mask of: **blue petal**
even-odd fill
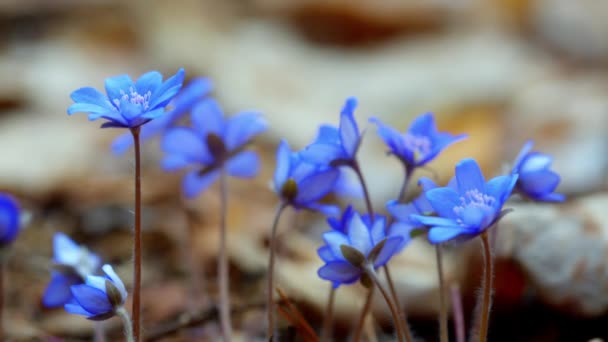
[[[467,232],[465,230],[454,227],[447,227],[437,226],[433,227],[429,230],[428,237],[429,241],[434,244],[442,243],[455,238],[462,234],[464,234]]]
[[[345,245],[350,245],[348,237],[340,232],[333,230],[335,231],[328,231],[323,234],[323,239],[328,247],[330,248],[332,253],[335,257],[340,259],[345,260],[341,251],[340,246]]]
[[[300,203],[306,203],[316,201],[323,197],[331,191],[339,176],[339,172],[333,168],[328,170],[312,174],[301,181],[298,185],[298,191],[295,202]]]
[[[111,145],[111,149],[114,154],[117,155],[121,155],[125,153],[133,144],[133,138],[131,133],[129,132],[125,132],[127,133],[122,134],[115,139],[114,140]],[[142,129],[147,127],[149,125],[144,125]],[[141,135],[140,138],[141,140]]]
[[[106,313],[111,312],[113,308],[110,302],[106,293],[96,288],[84,284],[82,285],[75,285],[71,287],[72,294],[76,300],[80,305],[85,310],[93,315],[97,315]]]
[[[433,114],[431,113],[426,113],[417,117],[413,122],[408,130],[408,132],[414,135],[419,136],[429,136],[436,133],[436,129]]]
[[[317,211],[323,214],[324,216],[329,217],[336,217],[340,215],[340,209],[338,206],[315,203],[309,203],[302,207],[313,211]]]
[[[351,172],[346,168],[339,168],[340,175],[334,186],[333,191],[334,194],[340,197],[363,198],[363,190],[361,184]]]
[[[371,225],[370,235],[371,235],[372,244],[375,245],[377,244],[386,237],[386,217],[379,215],[375,214],[375,219],[373,225]]]
[[[275,170],[273,177],[275,190],[278,194],[279,193],[283,185],[287,180],[289,176],[290,166],[290,159],[291,152],[289,146],[285,140],[281,140],[278,147],[276,155],[277,164]]]
[[[168,154],[183,157],[183,159],[204,164],[211,164],[213,159],[206,145],[203,141],[201,137],[192,130],[188,128],[180,128],[182,127],[169,130],[164,136],[161,142],[161,149]]]
[[[537,152],[532,152],[525,157],[521,166],[518,173],[523,173],[534,172],[547,169],[550,167],[553,160],[551,156]]]
[[[514,162],[512,170],[512,173],[519,173],[519,170],[524,159],[532,149],[534,143],[531,139],[524,144],[524,145],[520,151]]]
[[[330,247],[326,245],[324,245],[317,250],[317,253],[321,259],[325,262],[329,262],[339,260],[333,253]]]
[[[318,270],[318,276],[323,279],[342,284],[348,284],[353,283],[361,276],[361,271],[355,267],[344,261],[335,261],[327,263]]]
[[[246,178],[251,178],[255,177],[258,173],[259,169],[259,157],[255,152],[251,151],[245,151],[238,154],[227,161],[226,166],[227,172],[232,176]]]
[[[322,165],[327,165],[336,159],[341,158],[344,152],[343,149],[340,145],[333,145],[322,143],[313,143],[300,152],[301,157],[306,161],[310,163]]]
[[[425,192],[426,197],[431,205],[439,216],[447,218],[455,218],[454,208],[458,206],[462,205],[461,200],[461,196],[456,191],[451,188],[444,187],[442,188],[436,188]],[[485,189],[482,186],[481,190]]]
[[[519,189],[524,192],[528,195],[531,196],[541,195],[553,192],[557,187],[560,181],[560,176],[556,173],[552,171],[548,170],[543,170],[536,172],[521,174],[519,180]]]
[[[342,145],[349,157],[353,159],[359,145],[360,136],[358,127],[356,121],[355,121],[353,112],[357,105],[357,99],[353,97],[348,98],[342,110],[341,114],[339,131]]]
[[[486,184],[485,189],[485,193],[493,197],[498,201],[497,206],[501,207],[503,203],[507,200],[511,193],[515,185],[519,175],[513,175],[511,176],[499,176],[492,179]]]
[[[66,235],[63,233],[59,232],[54,235],[53,239],[54,261],[59,264],[68,265],[77,265],[80,260],[82,253],[82,248],[72,240]]]
[[[224,137],[225,125],[222,111],[218,102],[213,99],[207,99],[200,102],[193,108],[192,115],[192,123],[194,128],[198,134],[206,138],[209,133],[213,133],[221,137]]]
[[[388,238],[397,237],[401,237],[402,239],[400,244],[397,250],[401,250],[407,244],[411,241],[411,235],[412,231],[416,228],[414,225],[405,224],[403,223],[397,222],[392,224],[387,235]]]
[[[192,164],[192,160],[182,155],[177,155],[169,155],[163,158],[161,162],[161,167],[166,171],[175,171],[188,166]]]
[[[162,84],[162,75],[157,71],[150,71],[140,76],[140,78],[136,81],[135,86],[137,93],[144,97],[147,93],[154,94],[155,90]]]
[[[161,86],[156,89],[149,104],[149,109],[154,109],[158,108],[165,107],[172,98],[178,93],[181,88],[184,79],[185,73],[184,69],[179,69],[177,73],[170,78],[165,81]]]
[[[246,144],[255,136],[265,131],[268,126],[267,122],[261,117],[260,113],[252,112],[242,112],[232,117],[228,122],[225,134],[225,142],[228,150],[232,150]]]
[[[405,246],[404,240],[402,236],[390,237],[392,238],[387,239],[382,249],[376,258],[374,262],[374,268],[380,267],[386,264],[394,254],[396,254],[399,250]]]
[[[124,94],[129,94],[129,90],[135,86],[133,82],[129,76],[125,74],[126,75],[121,75],[107,78],[105,81],[105,86],[106,92],[111,103],[115,106],[114,100],[120,100]]]
[[[417,222],[422,225],[429,226],[451,226],[460,228],[460,226],[457,222],[452,219],[441,217],[430,216],[416,215],[411,215],[410,218],[413,222]]]
[[[386,206],[388,212],[394,217],[398,220],[405,223],[411,223],[410,219],[410,215],[415,214],[421,214],[414,205],[410,203],[408,204],[401,204],[391,201]]]
[[[20,211],[17,202],[9,195],[0,193],[0,244],[4,243],[5,244],[9,243],[15,240],[19,232],[20,224]]]
[[[496,212],[489,212],[481,208],[473,206],[465,206],[460,216],[462,221],[465,226],[480,230],[485,228],[492,221],[495,216]]]
[[[187,198],[194,198],[209,187],[220,175],[221,170],[213,170],[202,176],[199,175],[199,170],[195,170],[186,174],[183,180],[182,187],[184,194]]]
[[[537,196],[534,199],[538,201],[549,202],[562,202],[566,200],[566,196],[562,194],[554,193],[548,193],[550,194],[545,194]]]
[[[70,96],[73,101],[77,103],[89,104],[96,105],[106,110],[114,110],[114,106],[111,104],[106,96],[94,88],[90,87],[84,87],[79,89],[78,89],[71,93]]]
[[[71,314],[75,314],[84,316],[88,317],[93,316],[95,315],[87,311],[72,297],[71,297],[70,301],[64,305],[64,309],[69,313]]]
[[[165,112],[164,108],[160,108],[155,110],[143,112],[139,117],[139,118],[143,119],[147,119],[151,120],[156,119],[164,115],[166,113]]]
[[[365,255],[367,255],[373,246],[372,238],[369,227],[364,223],[358,213],[354,213],[348,226],[347,231],[351,246],[358,250]]]
[[[392,153],[398,156],[403,156],[405,149],[403,142],[402,134],[397,130],[389,126],[383,124],[378,118],[373,117],[368,120],[377,125],[377,133],[389,148]]]
[[[124,118],[121,113],[117,112],[110,111],[102,114],[98,114],[90,113],[88,117],[89,122],[90,121],[94,121],[99,118],[103,118],[113,123],[118,127],[132,127],[131,123]]]
[[[459,162],[456,166],[456,176],[458,184],[459,193],[463,194],[471,190],[477,190],[482,191],[485,187],[485,181],[482,173],[476,161],[472,159],[467,158]]]
[[[67,303],[72,296],[70,286],[78,284],[83,282],[78,277],[72,276],[66,276],[58,272],[52,272],[51,279],[42,297],[42,304],[47,308],[53,308],[61,306]]]
[[[97,114],[97,118],[104,114],[108,113],[112,113],[112,110],[108,110],[107,108],[100,106],[96,104],[84,103],[74,103],[68,107],[67,112],[70,115],[77,113],[82,113]],[[89,116],[89,120],[92,121],[91,116]]]
[[[182,89],[178,95],[174,98],[173,102],[173,106],[172,112],[176,114],[176,117],[179,117],[183,113],[190,111],[197,101],[208,95],[213,88],[212,82],[207,78],[195,78],[189,82],[187,86]]]
[[[340,133],[337,128],[330,125],[321,125],[319,128],[318,134],[315,140],[315,143],[319,143],[336,145],[340,145]]]

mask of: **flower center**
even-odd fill
[[[402,136],[405,147],[409,150],[412,151],[416,160],[421,156],[428,155],[431,151],[431,142],[429,138],[424,136],[417,136],[410,133],[406,133]]]
[[[461,205],[453,208],[454,213],[461,218],[456,221],[460,224],[467,224],[471,217],[478,215],[471,215],[472,211],[478,214],[485,214],[494,212],[493,206],[497,199],[481,192],[477,189],[473,189],[466,192],[464,196],[460,197]]]
[[[113,100],[113,103],[119,108],[122,101],[127,101],[133,104],[140,105],[144,111],[149,108],[149,101],[152,95],[151,90],[142,95],[135,91],[133,87],[130,87],[128,94],[123,90],[120,91],[121,97]]]

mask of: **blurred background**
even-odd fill
[[[427,1],[369,0],[230,0],[224,1],[2,0],[0,8],[0,189],[15,194],[31,215],[30,223],[18,240],[8,266],[6,325],[12,340],[87,340],[93,331],[91,321],[41,307],[40,298],[49,279],[52,234],[62,230],[112,263],[128,285],[131,281],[132,150],[119,157],[110,153],[110,144],[121,132],[88,122],[85,115],[66,116],[70,92],[85,85],[102,89],[105,77],[127,73],[134,78],[153,68],[168,76],[184,66],[188,78],[207,76],[214,82],[214,93],[229,114],[248,109],[261,110],[271,127],[255,144],[265,163],[256,181],[231,180],[229,205],[230,247],[233,305],[240,309],[234,324],[240,338],[248,340],[262,332],[264,283],[269,227],[277,200],[268,185],[275,164],[274,154],[279,138],[286,138],[295,149],[310,143],[320,123],[336,124],[346,96],[357,96],[360,104],[355,114],[360,126],[367,129],[360,157],[377,208],[395,196],[402,179],[400,164],[388,157],[367,118],[374,115],[404,131],[416,115],[433,110],[441,130],[471,135],[468,139],[451,147],[430,165],[434,172],[419,171],[416,175],[448,180],[458,159],[476,157],[489,177],[505,171],[527,139],[535,139],[535,148],[554,156],[554,169],[563,176],[559,190],[570,197],[565,204],[551,205],[517,202],[496,236],[497,265],[495,302],[490,331],[491,341],[583,341],[608,335],[608,197],[606,182],[608,159],[608,2],[588,0],[435,0]],[[144,316],[146,329],[153,338],[216,340],[218,331],[214,316],[190,329],[174,323],[189,312],[211,308],[215,297],[215,261],[219,204],[216,186],[192,202],[180,198],[180,174],[162,173],[157,139],[144,145]],[[319,235],[327,227],[319,214],[291,213],[283,218],[278,283],[315,327],[319,327],[330,284],[317,279]],[[434,252],[423,240],[414,242],[395,260],[392,273],[416,334],[426,341],[438,340],[435,317],[438,304]],[[481,274],[480,245],[477,240],[449,249],[446,268],[448,282],[460,291],[469,323]],[[359,285],[339,290],[337,301],[337,336],[346,336],[366,296]],[[388,313],[380,297],[373,308],[379,338],[391,327]],[[204,293],[193,295],[189,281],[193,266],[206,277]],[[120,336],[119,321],[106,321],[109,336]]]

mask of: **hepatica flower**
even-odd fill
[[[565,195],[554,192],[560,182],[560,175],[550,169],[553,159],[551,156],[535,151],[531,152],[533,145],[533,141],[528,141],[523,147],[515,161],[511,174],[520,174],[514,190],[523,196],[536,201],[553,202],[561,202],[565,200]]]
[[[466,238],[471,238],[480,234],[495,224],[509,210],[502,210],[503,205],[510,196],[519,175],[498,176],[486,182],[477,163],[472,159],[464,159],[456,165],[456,181],[457,187],[447,187],[435,188],[425,192],[427,198],[437,216],[425,216],[414,214],[411,218],[430,228],[428,236],[430,242],[434,244],[445,242],[459,237]]]
[[[329,222],[333,229],[323,234],[325,245],[318,249],[318,254],[325,263],[318,271],[319,277],[332,282],[335,288],[343,284],[351,284],[360,279],[367,264],[376,269],[386,264],[394,254],[398,252],[405,244],[410,239],[405,235],[387,236],[385,232],[386,226],[386,218],[376,214],[374,222],[354,211],[347,209],[341,220]],[[341,229],[335,229],[338,225]]]
[[[432,160],[444,149],[453,143],[466,138],[466,134],[458,135],[454,135],[444,132],[438,132],[435,122],[434,117],[432,113],[426,113],[416,118],[407,131],[402,133],[391,127],[383,124],[378,118],[372,118],[369,120],[377,125],[377,133],[389,148],[389,153],[394,155],[404,164],[406,168],[411,169],[425,165]]]
[[[82,315],[91,320],[104,320],[114,316],[117,310],[123,306],[127,297],[127,292],[123,283],[111,266],[106,264],[102,268],[106,276],[87,276],[84,284],[76,285],[71,286],[72,298],[64,307],[69,313]]]
[[[208,78],[194,78],[190,83],[181,90],[170,103],[171,109],[165,114],[141,127],[139,138],[142,143],[156,135],[160,134],[177,123],[186,113],[190,112],[193,107],[196,103],[204,98],[209,94],[213,87],[212,83]],[[113,141],[111,149],[117,155],[122,154],[128,150],[133,144],[133,135],[127,132],[118,137]]]
[[[286,141],[282,140],[279,145],[276,156],[277,164],[273,179],[273,184],[274,190],[280,197],[283,203],[291,206],[296,209],[304,209],[320,211],[329,216],[334,216],[339,214],[339,209],[335,206],[318,203],[322,198],[332,191],[340,175],[338,170],[315,164],[305,161],[299,153],[291,151]]]
[[[178,127],[168,130],[162,140],[161,147],[168,155],[162,160],[162,165],[165,170],[171,171],[186,167],[195,167],[185,175],[182,185],[184,194],[189,198],[193,198],[208,187],[218,178],[223,170],[233,177],[250,178],[258,174],[259,166],[259,158],[255,152],[244,150],[253,137],[267,129],[267,124],[260,114],[255,112],[244,112],[237,114],[231,118],[225,118],[216,100],[209,99],[198,103],[192,111],[192,127]]]
[[[84,247],[77,244],[66,235],[62,233],[56,233],[53,239],[54,258],[53,259],[54,265],[51,274],[51,280],[46,289],[42,299],[42,302],[45,307],[52,308],[62,306],[68,302],[72,296],[70,289],[71,285],[81,284],[85,281],[86,277],[95,273],[99,269],[101,262],[100,257],[89,251]]]
[[[19,233],[20,225],[20,209],[18,204],[12,196],[4,193],[0,193],[0,248],[8,245],[14,241]]]
[[[347,99],[341,112],[339,128],[328,125],[321,126],[319,133],[315,141],[302,152],[302,157],[308,161],[314,163],[336,166],[345,165],[355,165],[355,157],[361,142],[361,135],[353,113],[357,105],[357,99],[353,97]]]
[[[184,77],[184,70],[180,69],[175,75],[163,82],[162,75],[155,70],[144,74],[134,83],[128,75],[123,75],[107,78],[105,82],[106,95],[91,87],[80,88],[73,92],[70,96],[75,103],[70,106],[66,112],[70,115],[79,112],[88,113],[89,120],[93,121],[102,118],[108,120],[100,127],[104,128],[113,127],[136,128],[153,119],[160,117],[165,112],[164,108],[178,92],[181,88]]]

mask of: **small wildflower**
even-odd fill
[[[123,306],[127,297],[127,292],[123,283],[110,265],[106,264],[102,268],[106,276],[87,276],[84,284],[70,286],[73,298],[63,306],[69,313],[74,314],[82,315],[91,320],[105,320],[115,315],[117,310]]]
[[[472,159],[464,159],[456,165],[456,187],[447,187],[435,188],[425,192],[426,196],[438,217],[413,214],[410,218],[430,228],[428,236],[430,242],[434,244],[440,243],[460,237],[471,238],[480,234],[495,224],[509,210],[502,210],[503,205],[509,197],[518,179],[518,175],[500,176],[486,182],[477,163]]]
[[[432,113],[426,113],[416,118],[409,128],[405,133],[401,133],[392,127],[385,125],[377,118],[372,118],[369,120],[377,125],[377,133],[389,148],[389,153],[394,155],[410,170],[417,167],[423,166],[432,160],[444,149],[453,143],[464,139],[468,135],[454,135],[444,132],[438,132],[435,123],[434,117]]]
[[[102,118],[108,120],[100,127],[104,128],[113,127],[136,128],[153,119],[160,117],[164,112],[164,108],[178,92],[181,88],[184,77],[184,70],[180,69],[177,73],[163,83],[161,73],[153,71],[144,74],[134,83],[128,75],[123,75],[107,78],[105,82],[106,95],[91,87],[80,88],[73,92],[70,96],[75,103],[70,106],[66,112],[70,115],[79,112],[88,113],[89,120],[93,121]]]
[[[565,198],[564,194],[554,193],[560,182],[560,175],[550,169],[553,159],[551,156],[535,151],[531,152],[533,141],[528,141],[521,150],[515,161],[511,174],[519,174],[518,180],[515,186],[515,191],[523,196],[536,201],[549,202],[563,202]]]
[[[0,193],[0,248],[1,248],[10,244],[16,239],[20,229],[20,209],[18,204],[13,197],[5,193]]]
[[[198,103],[192,111],[192,121],[193,127],[178,127],[168,130],[162,140],[161,147],[167,154],[162,163],[164,170],[171,171],[193,165],[197,167],[187,173],[182,183],[185,196],[192,199],[218,179],[223,168],[230,176],[245,178],[251,178],[258,174],[259,166],[259,158],[255,152],[244,150],[252,138],[267,129],[267,123],[258,112],[242,112],[228,119],[224,117],[218,103],[214,100],[210,99]]]
[[[141,127],[139,138],[142,143],[156,135],[158,135],[176,124],[186,113],[190,112],[194,105],[199,101],[203,99],[209,94],[213,87],[212,83],[209,79],[200,77],[194,79],[180,91],[170,103],[171,109],[165,114]],[[125,153],[133,144],[133,135],[127,132],[121,135],[114,140],[111,147],[113,153],[117,155]]]
[[[101,262],[99,257],[84,247],[77,244],[66,235],[62,233],[56,233],[53,239],[54,258],[53,259],[54,264],[51,274],[51,279],[44,293],[42,300],[43,305],[48,308],[52,308],[62,306],[70,300],[71,297],[70,286],[84,283],[87,276],[92,275],[99,269]]]
[[[339,128],[328,125],[322,125],[319,130],[319,133],[315,141],[302,152],[302,157],[306,160],[313,163],[337,166],[342,165],[351,165],[355,163],[355,157],[361,142],[361,134],[354,118],[354,111],[357,105],[357,100],[353,96],[347,99],[341,112]]]
[[[336,206],[319,204],[320,199],[332,191],[340,175],[339,171],[333,168],[325,167],[305,161],[299,153],[291,151],[286,141],[282,140],[279,145],[276,156],[277,162],[277,166],[274,174],[273,183],[274,190],[280,197],[283,202],[297,209],[307,209],[321,212],[329,216],[333,216],[338,215],[339,210]]]
[[[319,277],[332,282],[335,288],[345,284],[352,284],[361,278],[366,264],[370,264],[376,269],[385,265],[393,255],[402,249],[409,240],[409,236],[403,235],[386,236],[386,217],[376,214],[373,225],[368,217],[361,215],[351,209],[347,209],[340,220],[327,220],[333,229],[323,234],[325,245],[318,249],[318,254],[325,263],[318,271]]]

